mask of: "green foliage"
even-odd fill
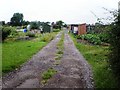
[[[117,83],[118,85],[118,81],[117,79],[114,75],[111,69],[109,68],[108,57],[107,58],[109,51],[109,47],[94,45],[95,46],[91,45],[87,45],[79,43],[76,42],[76,38],[74,38],[71,34],[71,37],[73,40],[77,48],[83,55],[91,66],[92,66],[93,74],[95,85],[96,88],[118,88]]]
[[[22,26],[23,20],[23,14],[21,13],[14,13],[12,19],[11,17],[11,22],[10,22],[12,26]]]
[[[110,65],[113,71],[114,73],[115,71],[115,74],[118,78],[120,82],[120,12],[116,20],[115,19],[115,23],[113,23],[112,28],[110,32],[110,40],[111,48],[110,46],[111,53],[110,51],[109,59]]]

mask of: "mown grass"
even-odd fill
[[[109,67],[108,58],[107,58],[109,51],[109,47],[103,46],[93,45],[95,46],[90,45],[86,45],[81,43],[77,43],[75,38],[71,35],[72,38],[75,44],[78,49],[83,55],[91,66],[92,66],[93,71],[93,75],[96,89],[97,88],[118,88],[117,82],[118,83],[116,78],[113,74],[113,73]]]
[[[25,41],[20,41],[22,40],[18,41],[8,41],[3,43],[2,46],[2,71],[3,75],[19,67],[21,67],[19,66],[28,60],[36,53],[46,45],[47,45],[47,43],[51,41],[56,34],[54,33],[49,33],[52,35],[49,35],[49,37],[48,36],[48,34],[46,34],[43,36],[48,38],[52,38],[48,40],[43,42],[41,39],[43,37],[41,36],[33,40]]]

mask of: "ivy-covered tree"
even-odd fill
[[[118,78],[120,82],[120,13],[118,13],[117,19],[116,17],[114,24],[113,22],[112,27],[112,28],[110,32],[110,43],[111,45],[110,50],[111,50],[109,58],[110,65],[113,71]]]

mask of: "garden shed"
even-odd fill
[[[46,23],[42,23],[41,26],[43,27],[43,31],[44,33],[49,32],[50,34],[51,30],[51,26],[50,25]]]
[[[70,24],[69,27],[70,32],[74,33],[75,31],[77,34],[78,28],[78,24]]]
[[[70,32],[71,32],[78,35],[86,34],[87,33],[86,28],[87,30],[87,26],[86,23],[82,23],[84,24],[70,24],[69,27]]]

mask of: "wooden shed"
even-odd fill
[[[81,23],[78,27],[78,35],[82,35],[87,33],[86,27],[86,23],[82,24]]]

